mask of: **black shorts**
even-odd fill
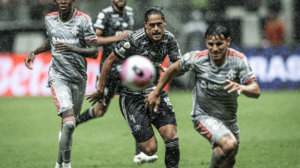
[[[109,76],[106,82],[104,91],[105,99],[106,104],[109,104],[111,99],[112,98],[113,98],[115,94],[120,94],[122,85],[121,82],[120,78],[120,74],[115,67],[113,67]],[[96,86],[97,89],[99,83],[100,73],[97,77]],[[101,104],[101,101],[100,102]]]
[[[144,105],[145,105],[144,101],[145,97],[143,96],[121,95],[119,101],[121,111],[125,119],[131,130],[131,131],[137,142],[144,142],[148,140],[154,136],[154,133],[151,124],[152,124],[158,129],[163,126],[168,125],[173,125],[177,126],[175,114],[169,98],[165,90],[161,95],[161,99],[158,111],[156,112],[151,111],[151,113],[149,109],[145,109]]]

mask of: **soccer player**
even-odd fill
[[[54,0],[54,3],[57,7],[58,11],[46,15],[45,20],[48,38],[41,47],[30,53],[25,60],[26,66],[30,69],[32,69],[29,64],[34,60],[36,54],[42,53],[51,49],[52,54],[52,58],[49,70],[49,75],[48,84],[51,90],[54,101],[58,111],[58,115],[62,117],[62,125],[58,156],[55,168],[71,168],[72,135],[75,128],[75,118],[79,115],[82,105],[86,87],[87,73],[86,75],[87,63],[86,58],[92,58],[96,59],[98,57],[97,38],[91,20],[89,16],[73,8],[75,0]]]
[[[124,37],[132,32],[134,24],[134,18],[133,8],[126,6],[126,0],[111,0],[113,5],[104,9],[98,14],[96,22],[94,23],[94,27],[96,30],[97,40],[97,44],[103,46],[103,53],[101,62],[100,67],[100,73],[106,59],[114,49],[117,43],[117,42],[121,41]],[[120,77],[117,66],[121,66],[122,62],[120,62],[113,65],[111,73],[106,83],[105,90],[105,96],[106,106],[102,106],[101,102],[97,102],[95,107],[91,107],[83,112],[76,120],[76,126],[82,123],[86,122],[91,119],[103,116],[107,110],[111,99],[116,94],[120,94]],[[136,164],[142,164],[146,162],[151,162],[156,161],[157,157],[156,155],[150,156],[145,155],[140,149],[136,142],[136,153],[133,160]],[[97,83],[99,83],[99,75],[97,79]]]
[[[157,141],[151,125],[152,123],[158,130],[164,141],[166,146],[165,163],[167,168],[178,167],[180,155],[179,148],[179,141],[177,135],[177,125],[174,111],[167,94],[165,91],[161,93],[162,100],[159,112],[154,113],[144,108],[144,95],[151,92],[155,87],[158,82],[160,75],[157,75],[156,79],[149,87],[142,91],[135,91],[127,88],[123,88],[119,101],[121,110],[124,117],[129,126],[134,137],[143,151],[145,153],[150,156],[155,154],[157,150]],[[103,66],[100,78],[98,89],[90,95],[86,95],[87,99],[91,99],[92,105],[101,100],[105,106],[104,94],[106,82],[112,68],[112,65],[133,55],[143,55],[150,59],[156,67],[156,73],[160,74],[160,65],[168,54],[172,63],[182,58],[177,41],[172,33],[166,30],[165,31],[166,21],[163,11],[157,7],[150,7],[145,13],[144,17],[145,21],[144,24],[145,28],[139,29],[128,35],[116,46],[114,50],[106,60]]]
[[[209,167],[212,168],[219,168],[222,164],[222,168],[228,168],[233,167],[239,146],[239,129],[237,123],[237,97],[242,93],[248,97],[257,98],[260,96],[260,90],[255,77],[249,65],[245,55],[233,49],[229,48],[230,42],[230,34],[226,26],[217,23],[210,26],[207,30],[205,35],[206,39],[206,45],[209,50],[199,51],[193,51],[186,54],[183,57],[168,68],[162,77],[155,90],[146,96],[146,108],[154,109],[154,111],[158,111],[161,107],[159,106],[160,102],[160,94],[164,86],[173,79],[173,75],[191,70],[195,72],[195,85],[193,95],[193,109],[191,114],[195,129],[205,138],[211,143],[213,151]],[[239,84],[241,80],[243,84]]]

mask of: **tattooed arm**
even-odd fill
[[[33,51],[29,54],[25,60],[25,64],[27,68],[32,69],[32,67],[30,67],[30,64],[31,60],[33,64],[34,59],[36,54],[39,54],[50,50],[51,48],[49,37],[48,40],[47,38],[45,42],[44,40],[44,43],[34,51]]]

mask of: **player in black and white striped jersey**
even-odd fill
[[[96,20],[94,24],[94,28],[96,29],[97,40],[97,44],[103,47],[103,52],[100,67],[100,74],[103,64],[107,58],[114,49],[117,43],[123,39],[124,37],[132,32],[134,24],[134,13],[132,8],[126,5],[126,0],[112,0],[112,6],[107,7],[101,11],[98,15]],[[119,66],[123,63],[121,61],[113,66],[111,75],[110,75],[105,87],[105,99],[107,106],[103,106],[99,101],[95,107],[91,107],[83,112],[76,120],[76,126],[95,118],[103,116],[107,110],[111,99],[113,98],[115,94],[119,94],[120,80],[119,74],[117,66]],[[137,164],[142,164],[146,162],[152,162],[156,161],[158,157],[156,155],[152,156],[148,156],[143,153],[136,142],[136,152],[133,161]],[[96,86],[99,82],[99,74],[97,78]]]
[[[157,150],[157,141],[152,128],[152,125],[154,125],[164,140],[166,148],[165,161],[166,168],[178,168],[180,156],[179,145],[179,140],[177,136],[177,126],[175,113],[166,92],[161,93],[162,100],[160,108],[162,110],[154,113],[144,108],[144,95],[152,91],[158,82],[160,75],[157,75],[156,79],[145,89],[141,91],[137,91],[126,88],[122,88],[122,93],[120,97],[120,107],[123,115],[131,130],[132,134],[144,152],[148,155],[154,155]],[[167,55],[169,56],[171,62],[175,62],[181,58],[181,55],[178,43],[173,34],[166,30],[165,31],[166,21],[162,9],[155,7],[150,7],[145,13],[144,17],[145,21],[144,24],[145,28],[139,29],[128,35],[116,46],[114,52],[109,56],[104,64],[100,78],[100,82],[97,91],[89,95],[86,95],[87,99],[91,99],[92,105],[100,100],[104,101],[104,89],[113,64],[134,55],[142,55],[150,59],[153,63],[156,69],[156,74],[160,74],[160,64],[163,62]]]

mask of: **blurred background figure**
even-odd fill
[[[206,30],[208,26],[206,22],[207,21],[204,21],[202,12],[199,10],[194,10],[190,13],[191,17],[191,20],[184,25],[183,28],[183,32],[181,36],[181,41],[183,45],[181,45],[181,50],[185,51],[191,51],[198,50],[205,47],[205,40],[204,35]]]
[[[281,2],[279,1],[274,1],[276,2],[271,2],[268,7],[268,18],[264,26],[262,43],[262,47],[273,46],[278,46],[283,44],[284,43],[285,33],[285,25],[282,20],[281,21],[278,17],[278,14],[281,10]]]
[[[190,14],[190,21],[189,21],[184,25],[183,26],[183,30],[180,36],[181,43],[180,47],[184,54],[185,53],[191,51],[200,50],[204,48],[205,48],[205,32],[208,27],[208,25],[204,19],[202,18],[204,17],[202,12],[198,9],[194,9]],[[176,80],[180,80],[182,85],[186,88],[192,88],[193,86],[194,80],[193,75],[195,74],[191,71],[189,71],[183,76]]]

